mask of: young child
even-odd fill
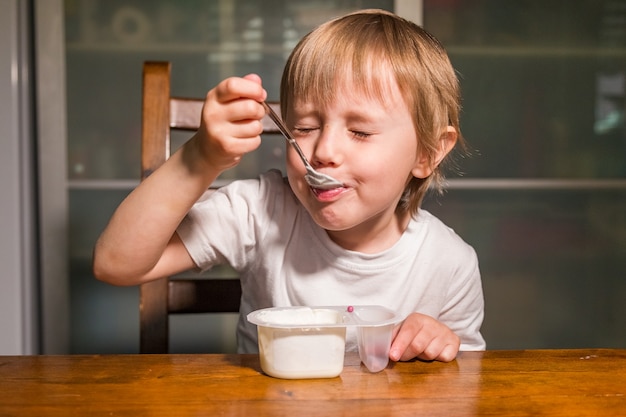
[[[432,36],[414,24],[383,10],[364,10],[327,22],[302,39],[287,61],[282,80],[280,97],[283,117],[314,168],[341,181],[344,186],[328,190],[314,189],[304,180],[305,168],[293,149],[287,148],[287,179],[275,170],[254,179],[236,181],[210,194],[204,192],[222,172],[237,165],[243,155],[259,147],[266,93],[257,75],[225,79],[206,95],[200,130],[160,168],[138,186],[119,207],[94,248],[94,273],[98,279],[117,285],[135,285],[193,268],[205,269],[227,262],[240,274],[243,294],[237,332],[239,353],[257,352],[256,327],[245,320],[248,312],[264,307],[375,304],[387,306],[406,318],[395,333],[389,356],[391,360],[427,360],[452,361],[460,350],[483,350],[486,345],[480,333],[484,304],[478,262],[474,250],[433,215],[419,208],[427,188],[440,180],[440,164],[460,139],[458,80],[443,48]],[[348,333],[347,350],[356,350],[355,335]]]

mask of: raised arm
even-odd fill
[[[258,75],[249,75],[243,78],[230,78],[223,81],[208,93],[204,104],[200,129],[158,169],[129,194],[117,209],[95,245],[93,261],[93,267],[96,278],[115,285],[134,285],[193,268],[195,265],[175,232],[177,227],[192,206],[222,172],[237,165],[243,155],[254,150],[260,145],[264,110],[260,102],[267,98]]]

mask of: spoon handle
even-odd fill
[[[297,143],[294,138],[292,134],[282,120],[271,107],[264,101],[262,104],[270,118],[276,125],[288,142],[292,145],[307,168],[311,167],[310,163]]]

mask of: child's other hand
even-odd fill
[[[260,77],[254,73],[243,77],[232,77],[224,80],[207,93],[202,112],[201,126],[196,136],[198,149],[204,157],[209,166],[221,172],[238,164],[243,155],[257,149],[261,142],[260,134],[263,130],[261,119],[265,116],[265,110],[260,102],[266,100],[267,92],[263,89]]]
[[[429,316],[418,313],[413,313],[406,318],[394,335],[389,355],[391,360],[396,361],[405,361],[417,358],[423,360],[436,360],[444,362],[449,362],[455,359],[460,346],[460,338],[444,324]]]

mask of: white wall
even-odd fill
[[[48,354],[61,354],[69,352],[70,305],[68,259],[68,216],[67,149],[65,59],[65,49],[63,0],[34,0],[34,10],[36,70],[33,75],[33,81],[36,85],[36,104],[37,144],[39,231],[38,242],[40,267],[39,271],[40,293],[39,304],[41,319],[41,352]]]
[[[18,0],[0,0],[0,142],[2,146],[0,153],[0,339],[0,354],[24,354],[36,352],[37,348],[36,258],[35,243],[34,177],[32,119],[27,59],[25,44],[27,40],[25,24],[25,3]]]
[[[67,264],[67,206],[65,97],[63,31],[63,0],[0,0],[0,272],[0,355],[50,353],[67,353],[69,342],[69,298]]]

